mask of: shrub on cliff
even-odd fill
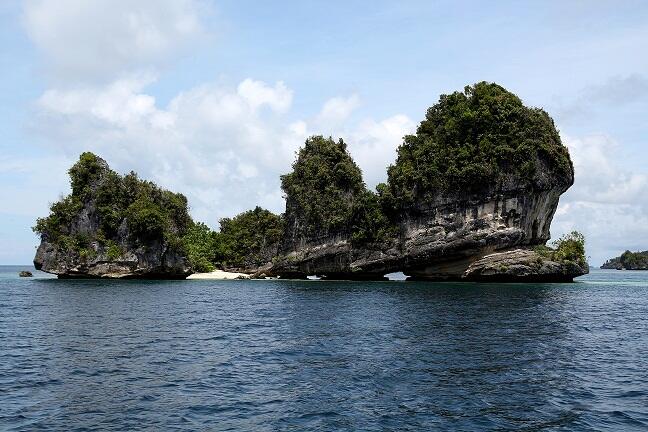
[[[365,190],[361,171],[348,152],[346,143],[341,139],[336,142],[331,137],[314,136],[307,139],[304,145],[299,151],[291,173],[281,176],[282,188],[286,195],[288,212],[297,216],[301,223],[299,228],[302,234],[306,235],[347,229],[353,212],[353,198]]]
[[[89,152],[85,152],[69,170],[72,193],[50,206],[50,215],[37,220],[34,231],[61,248],[80,253],[88,250],[89,244],[96,241],[100,246],[110,249],[110,256],[119,256],[115,248],[116,243],[128,242],[136,247],[152,240],[161,240],[175,247],[180,247],[180,238],[192,223],[188,211],[186,198],[182,195],[159,188],[151,182],[140,180],[134,172],[122,177],[111,170],[104,160]],[[120,238],[119,229],[125,223],[128,228],[129,239]],[[80,218],[82,211],[86,215]]]
[[[389,187],[397,205],[406,205],[422,199],[431,199],[435,194],[457,191],[478,191],[485,185],[496,183],[506,174],[515,174],[523,180],[532,178],[537,167],[535,161],[539,157],[547,161],[556,176],[571,176],[571,164],[567,148],[562,143],[552,120],[544,110],[525,107],[517,96],[494,83],[482,82],[465,87],[464,91],[441,96],[438,103],[428,109],[425,118],[418,127],[416,134],[405,136],[403,144],[399,148],[396,162],[388,168]]]
[[[270,261],[276,253],[277,246],[283,232],[283,218],[258,206],[253,209],[240,214],[232,218],[224,218],[220,220],[220,231],[215,238],[218,243],[220,257],[216,257],[228,267],[252,267],[262,265]]]
[[[568,261],[573,262],[583,267],[587,266],[587,258],[585,254],[585,238],[583,234],[577,231],[573,231],[562,236],[553,242],[550,247],[543,245],[537,246],[534,250],[539,254],[553,261],[564,262]]]
[[[571,261],[582,265],[586,265],[587,261],[585,253],[585,239],[583,234],[577,231],[573,231],[570,233],[562,236],[554,242],[552,246],[555,248],[555,258],[560,261]]]
[[[374,243],[384,243],[389,242],[397,236],[398,232],[397,227],[392,223],[388,217],[384,207],[384,203],[381,201],[382,195],[366,190],[357,196],[353,203],[351,223],[351,240],[354,245],[362,245]]]
[[[351,241],[356,244],[365,244],[385,241],[394,236],[395,228],[386,216],[380,194],[367,190],[362,178],[362,172],[349,153],[345,142],[341,139],[335,141],[330,137],[314,136],[307,139],[304,145],[299,151],[292,172],[281,177],[282,187],[286,195],[287,237],[292,239],[303,238],[313,238],[332,235],[350,236]]]

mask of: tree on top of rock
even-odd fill
[[[428,109],[425,118],[420,124],[415,134],[406,136],[403,143],[398,149],[397,161],[388,168],[389,191],[400,205],[407,205],[419,200],[427,200],[439,194],[470,192],[477,192],[495,184],[507,176],[516,176],[518,182],[549,188],[554,183],[568,188],[573,181],[573,170],[568,151],[562,143],[553,121],[543,109],[526,107],[518,97],[495,83],[480,82],[472,86],[465,87],[464,91],[441,96],[438,103]]]
[[[314,136],[307,139],[304,145],[299,151],[291,173],[281,176],[282,188],[286,195],[286,218],[288,230],[294,230],[297,235],[325,235],[338,232],[344,232],[348,229],[352,214],[354,199],[366,189],[362,177],[361,171],[348,152],[346,143],[341,139],[336,142],[331,137]]]

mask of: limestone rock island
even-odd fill
[[[163,190],[152,183],[139,179],[135,173],[121,176],[111,170],[104,160],[91,153],[83,153],[78,161],[69,171],[72,193],[51,206],[51,214],[47,217],[38,219],[34,231],[42,237],[33,263],[37,269],[64,277],[153,278],[177,279],[184,278],[191,273],[191,268],[183,253],[180,239],[193,222],[188,214],[186,198],[182,195]]]
[[[603,269],[632,270],[648,270],[648,251],[642,251],[632,252],[627,250],[618,257],[612,258],[606,261],[600,268]]]
[[[293,277],[315,274],[328,278],[381,279],[385,273],[402,271],[413,279],[446,280],[566,281],[588,272],[582,240],[577,233],[559,240],[554,250],[543,245],[550,239],[549,228],[560,197],[574,182],[573,165],[552,120],[544,110],[524,106],[520,99],[497,84],[482,82],[449,95],[442,95],[438,103],[430,108],[414,135],[406,136],[397,153],[397,160],[388,169],[388,183],[378,185],[376,192],[367,190],[358,167],[348,154],[345,142],[317,137],[309,139],[299,153],[292,172],[282,177],[282,186],[286,195],[285,230],[271,273]]]
[[[266,277],[299,278],[315,275],[330,279],[383,279],[386,273],[403,271],[410,279],[488,281],[569,281],[588,272],[582,235],[574,231],[547,247],[550,225],[560,197],[574,182],[573,165],[550,116],[542,109],[526,107],[517,96],[494,83],[482,82],[442,97],[429,109],[414,135],[405,136],[394,163],[387,168],[387,182],[370,191],[367,187],[343,140],[312,135],[299,151],[292,170],[280,178],[286,198],[285,214],[279,216],[258,207],[234,217],[221,219],[219,233],[189,218],[185,196],[161,189],[131,173],[123,177],[110,170],[105,160],[86,152],[70,170],[72,193],[52,206],[50,216],[38,220],[35,229],[42,239],[34,261],[36,268],[65,277],[120,277],[183,278],[195,271],[211,271],[218,268]]]

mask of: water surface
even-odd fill
[[[648,426],[648,272],[595,271],[573,284],[482,284],[393,282],[251,281],[78,281],[16,277],[21,267],[0,267],[0,430],[243,430],[247,431],[356,430],[646,430]]]

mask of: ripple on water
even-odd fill
[[[497,285],[418,283],[247,281],[124,281],[120,282],[19,279],[0,270],[0,430],[122,430],[141,429],[278,431],[283,430],[644,430],[648,428],[648,321],[648,274],[594,271],[577,284]]]

